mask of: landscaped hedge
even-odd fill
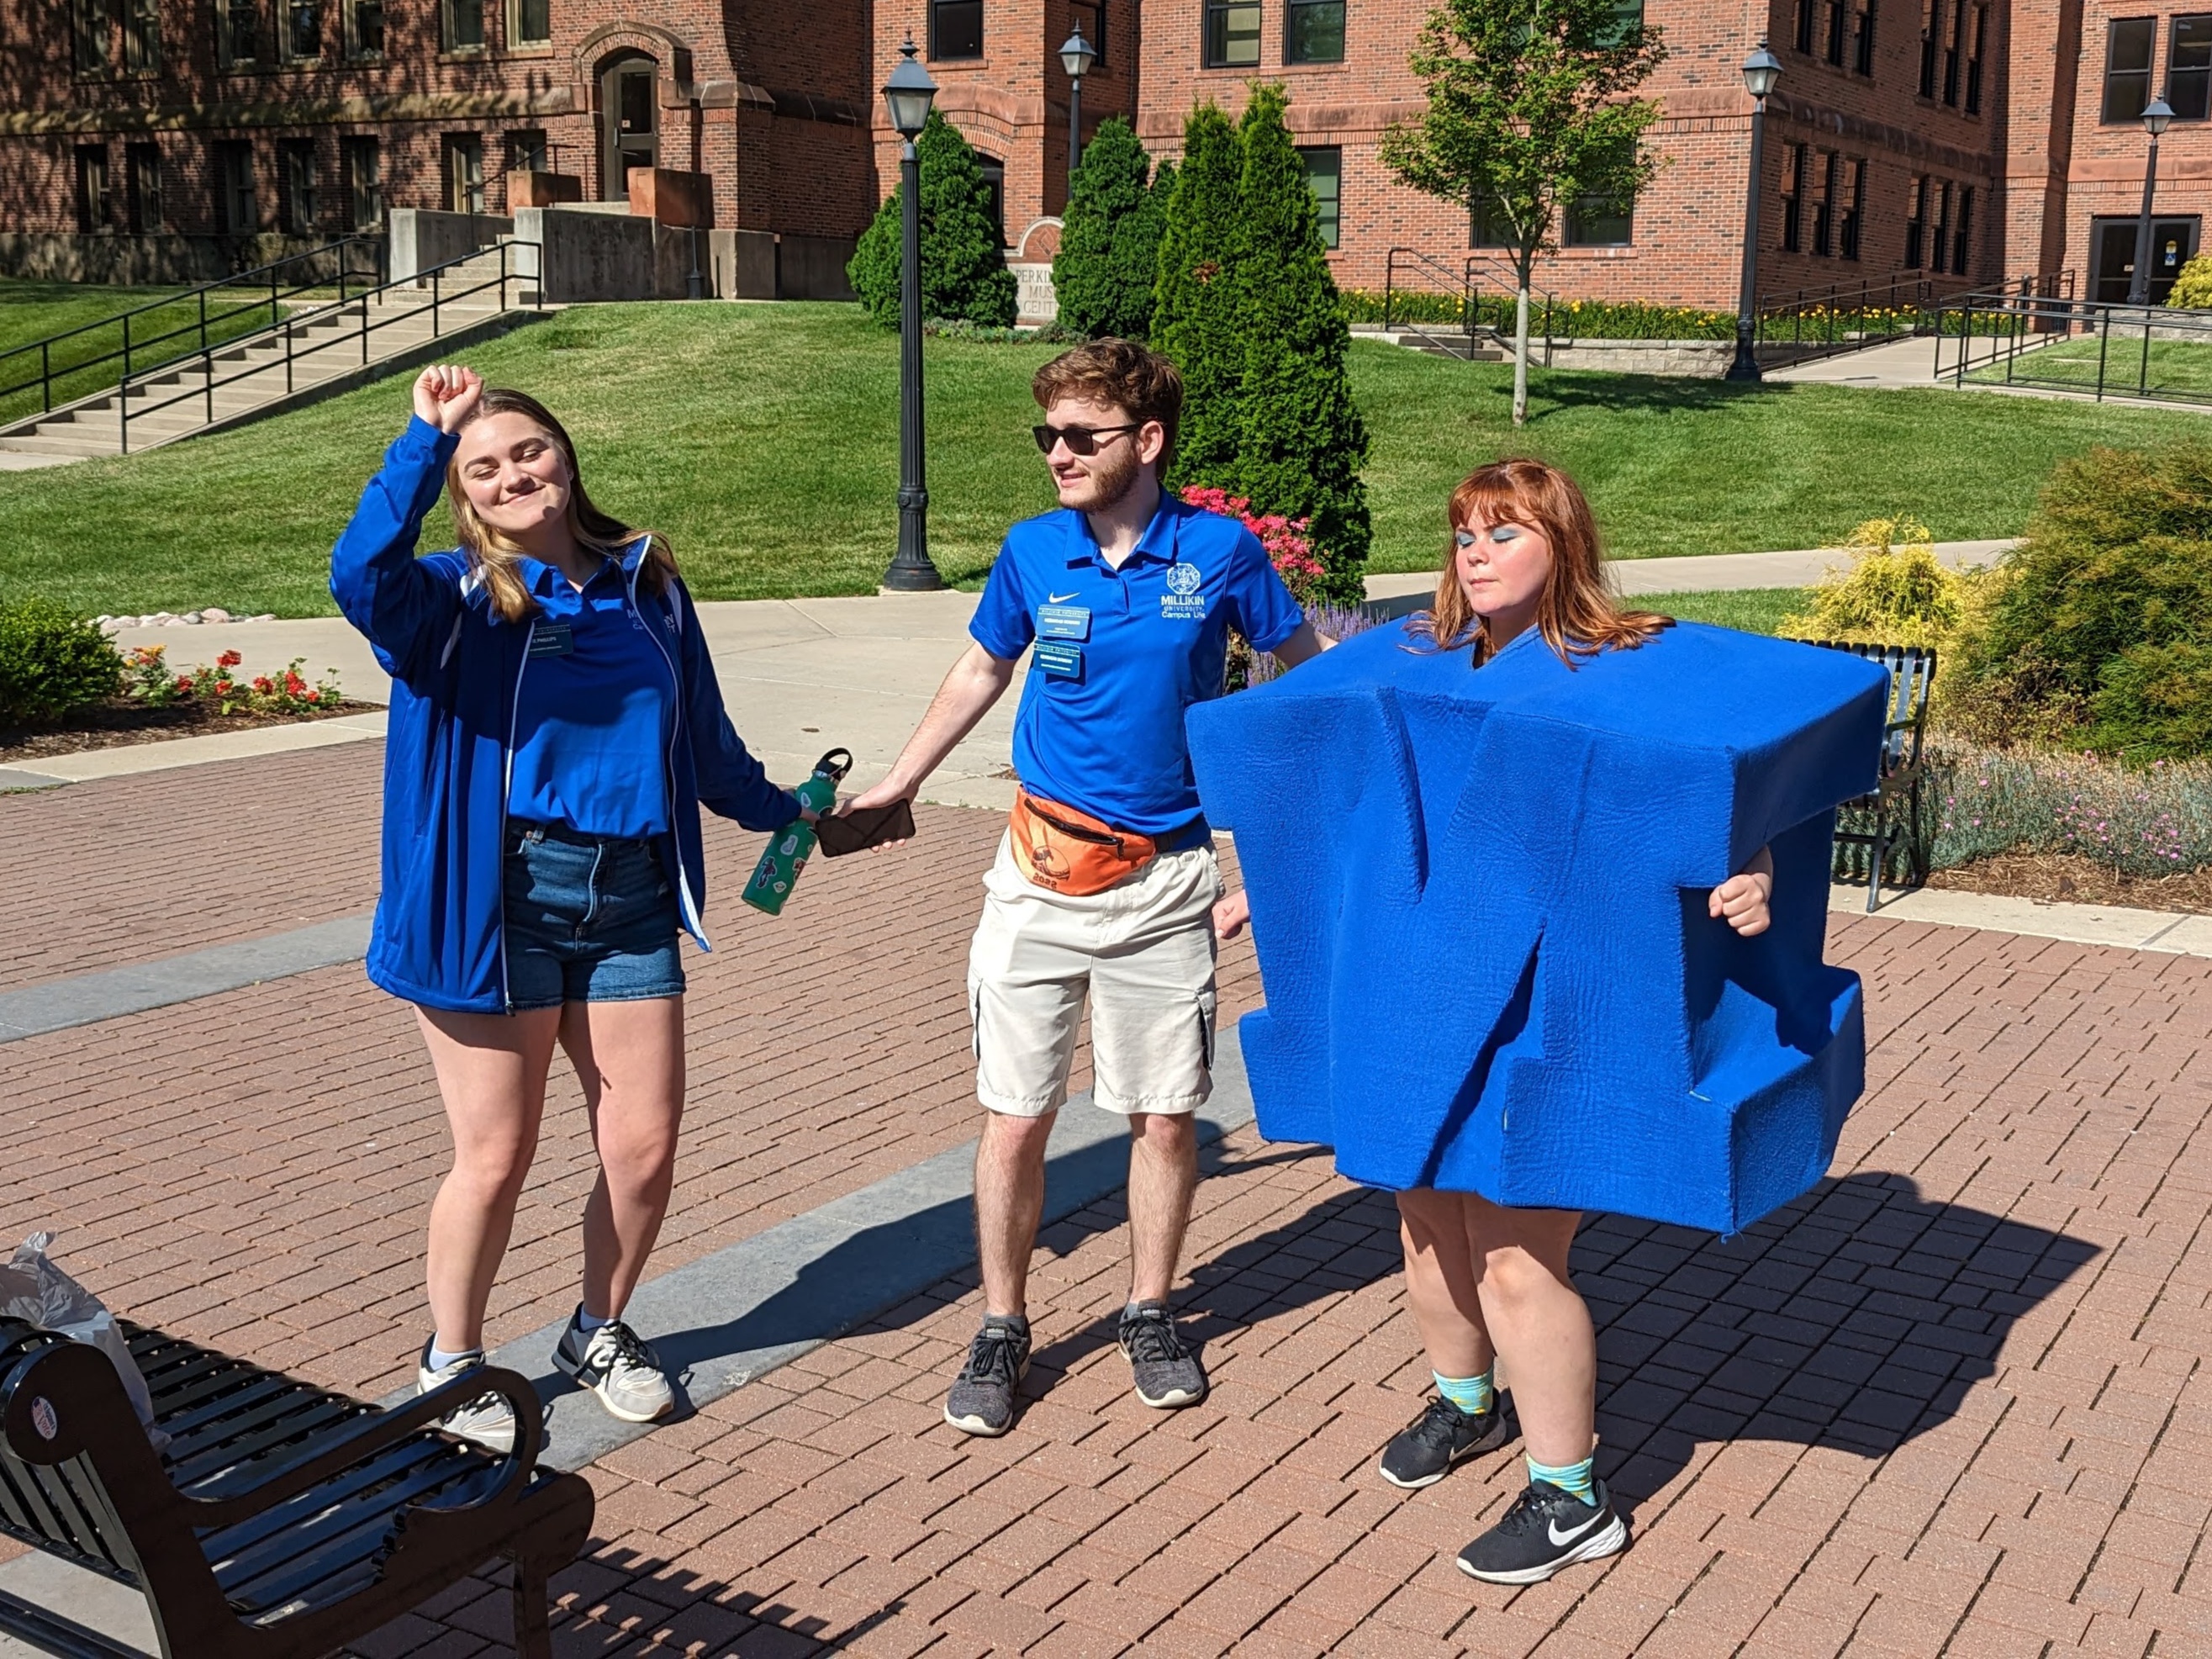
[[[2125,769],[2100,757],[1987,747],[1945,738],[1929,750],[1934,830],[1932,861],[1936,868],[1954,868],[1981,857],[2009,852],[2083,855],[2130,877],[2157,877],[2191,872],[2212,864],[2212,763],[2159,761],[2146,768]]]
[[[121,683],[121,661],[113,647],[94,623],[76,617],[48,599],[34,596],[0,603],[0,731],[50,723],[118,692]]]
[[[1734,339],[1735,321],[1732,313],[1626,301],[1551,300],[1532,295],[1530,319],[1531,337],[1578,338],[1603,339]],[[1460,326],[1462,319],[1462,301],[1457,295],[1401,289],[1389,296],[1388,308],[1393,326],[1411,322]],[[1512,293],[1486,290],[1474,295],[1475,322],[1510,335],[1516,324],[1516,297]],[[1378,325],[1384,321],[1386,295],[1377,289],[1344,289],[1340,294],[1348,322]]]

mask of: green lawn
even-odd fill
[[[199,301],[161,304],[178,289],[45,283],[0,278],[0,425],[39,411],[42,390],[34,382],[46,367],[58,372],[51,401],[57,405],[114,385],[121,372],[125,329],[120,318],[128,312],[133,368],[143,368],[198,348]],[[266,325],[267,308],[226,317],[252,303],[250,290],[209,295],[210,337],[222,339]],[[22,349],[65,331],[71,337],[56,342],[43,354]],[[61,372],[90,363],[76,373]]]
[[[1623,602],[1632,608],[1652,611],[1682,620],[1705,623],[1769,635],[1781,632],[1784,616],[1808,610],[1812,601],[1812,590],[1785,588],[1684,592],[1631,596]]]
[[[1433,568],[1442,556],[1442,511],[1451,485],[1469,466],[1504,453],[1535,453],[1569,466],[1588,485],[1614,555],[1629,557],[1831,545],[1863,518],[1910,510],[1948,538],[2015,534],[2054,461],[2093,442],[2146,443],[2171,429],[2172,415],[2140,410],[1810,386],[1761,387],[1564,372],[1536,376],[1533,421],[1517,435],[1509,423],[1510,366],[1463,364],[1364,342],[1353,347],[1354,383],[1374,434],[1368,466],[1378,572]],[[848,306],[635,305],[572,309],[466,352],[493,380],[529,388],[564,416],[580,446],[593,495],[611,512],[665,532],[701,598],[746,598],[872,592],[895,542],[896,464],[896,343]],[[397,378],[258,425],[131,459],[0,476],[0,592],[39,589],[87,612],[220,605],[241,612],[325,613],[327,550],[408,406],[406,381]],[[1054,347],[927,341],[931,549],[949,580],[979,580],[1008,521],[1050,506],[1048,480],[1030,443],[1029,375]],[[451,532],[440,508],[425,541],[446,545]]]
[[[2142,331],[2116,328],[2108,342],[2092,338],[2063,341],[2021,353],[2008,364],[2002,362],[1970,372],[1969,379],[1988,382],[2036,385],[2094,392],[2098,386],[2101,354],[2106,394],[2143,395],[2193,400],[2212,398],[2212,336],[2203,342],[2152,338],[2147,356]]]

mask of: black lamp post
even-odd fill
[[[937,88],[916,58],[916,47],[909,36],[901,49],[902,57],[883,91],[892,125],[902,139],[901,186],[902,217],[901,343],[901,480],[898,492],[899,526],[896,555],[883,579],[883,588],[894,592],[935,591],[944,584],[927,552],[923,450],[919,159],[915,142],[926,125]]]
[[[1748,183],[1735,358],[1724,375],[1728,380],[1755,382],[1762,379],[1754,350],[1756,294],[1755,289],[1760,199],[1763,185],[1763,133],[1766,100],[1779,78],[1782,66],[1763,40],[1741,67],[1746,88],[1755,100],[1752,118]]]
[[[1082,81],[1097,61],[1097,52],[1084,37],[1078,21],[1073,33],[1060,49],[1060,56],[1071,83],[1070,150],[1069,168],[1072,191],[1073,176],[1080,161],[1081,140],[1080,102]]]
[[[2153,239],[2152,216],[2160,137],[2173,118],[2173,111],[2162,97],[2154,97],[2142,111],[2141,118],[2150,140],[2135,246],[2134,267],[2127,303],[2132,306],[2147,306],[2149,302],[2150,265]]]

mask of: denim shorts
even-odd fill
[[[553,1008],[570,1001],[609,1002],[683,995],[686,981],[678,955],[678,911],[665,867],[651,842],[585,837],[564,828],[512,821],[508,823],[503,873],[505,957],[510,1008],[517,1012]]]

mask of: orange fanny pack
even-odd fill
[[[1010,843],[1016,863],[1029,881],[1048,890],[1081,897],[1102,892],[1143,868],[1158,854],[1154,838],[1115,829],[1077,810],[1039,800],[1020,789],[1010,818]]]

